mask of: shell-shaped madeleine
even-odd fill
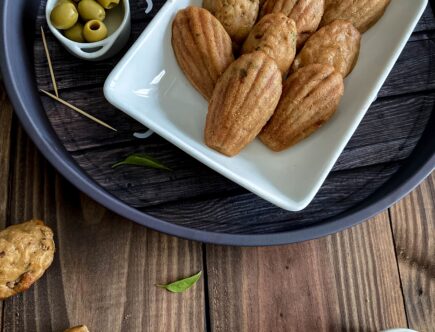
[[[319,64],[313,64],[302,68],[290,76],[285,83],[282,96],[275,112],[270,120],[264,128],[259,136],[260,140],[271,149],[275,151],[281,151],[297,143],[310,135],[327,122],[336,110],[344,91],[343,77],[331,66]]]
[[[292,68],[293,72],[300,68],[310,64],[317,63],[331,65],[345,78],[351,72],[357,61],[359,53],[361,36],[358,30],[348,21],[340,20],[336,20],[320,29],[309,38],[302,49],[295,58]]]
[[[294,59],[296,51],[296,38],[297,34],[295,22],[281,13],[273,13],[265,16],[256,24],[248,36],[243,46],[242,53],[249,53],[255,51],[262,51],[273,59],[274,59],[283,75],[285,75],[290,67]]]
[[[282,93],[282,81],[281,74],[275,62],[263,52],[253,52],[243,55],[231,64],[218,81],[209,105],[204,135],[206,144],[210,147],[227,156],[233,156],[237,154],[255,138],[273,114]]]
[[[287,16],[291,19],[295,21],[298,33],[297,46],[298,50],[302,46],[309,37],[312,34],[316,31],[321,21],[324,11],[325,0],[266,0],[260,12],[260,17],[272,13],[280,12]]]
[[[375,24],[383,15],[391,0],[325,0],[325,12],[321,22],[321,26],[324,26],[337,19],[349,20],[362,34]]]
[[[234,60],[231,39],[219,21],[205,9],[198,7],[189,7],[178,12],[172,24],[172,45],[177,61],[185,75],[196,89],[208,100],[211,98],[216,83],[218,79],[225,70]]]
[[[259,0],[203,0],[203,7],[211,12],[222,24],[236,45],[241,45],[245,40],[256,21],[259,11]]]

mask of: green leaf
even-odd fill
[[[133,154],[128,156],[125,160],[120,161],[112,165],[112,169],[118,167],[122,165],[130,165],[143,166],[151,168],[159,169],[163,170],[172,171],[171,169],[161,163],[157,160],[145,154]]]
[[[164,288],[169,291],[174,293],[178,293],[183,292],[192,287],[200,278],[202,274],[202,271],[199,271],[198,273],[192,276],[164,285],[156,285],[157,287]]]

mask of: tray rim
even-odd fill
[[[58,172],[77,188],[108,209],[130,220],[142,225],[167,234],[201,242],[225,245],[250,246],[280,245],[310,240],[338,232],[358,224],[386,209],[411,191],[435,169],[435,144],[422,144],[423,138],[430,136],[429,127],[435,123],[435,107],[424,132],[414,150],[396,174],[389,179],[382,190],[375,191],[366,201],[335,217],[291,231],[266,234],[243,234],[219,233],[195,229],[168,222],[154,217],[127,205],[101,187],[77,165],[58,138],[47,118],[38,93],[33,72],[33,64],[24,39],[24,25],[15,26],[13,22],[21,22],[24,16],[29,15],[27,22],[34,28],[34,19],[31,15],[38,11],[28,10],[29,6],[39,7],[40,2],[28,2],[24,0],[4,0],[0,7],[0,67],[7,92],[16,113],[25,130],[39,150]]]

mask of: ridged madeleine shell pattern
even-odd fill
[[[288,78],[284,85],[283,93],[277,108],[274,114],[259,136],[262,142],[274,151],[281,151],[297,143],[310,135],[327,122],[334,113],[344,92],[343,77],[331,66],[318,64],[314,64],[302,68]]]
[[[242,56],[233,63],[228,68],[218,81],[209,105],[205,129],[205,143],[210,147],[227,156],[233,156],[237,154],[255,138],[273,114],[282,93],[282,81],[281,74],[275,62],[262,52],[253,52]]]
[[[297,46],[298,50],[302,46],[309,37],[312,34],[317,30],[321,21],[324,11],[325,0],[266,0],[260,12],[260,17],[272,13],[280,12],[287,16],[291,19],[295,21],[298,33]]]
[[[205,9],[197,7],[189,7],[178,12],[172,24],[172,46],[178,63],[185,75],[196,89],[208,100],[211,98],[216,83],[218,79],[229,65],[234,61],[231,39],[219,21]]]
[[[320,29],[309,38],[302,49],[295,58],[292,68],[293,72],[307,65],[317,63],[331,65],[345,77],[351,72],[355,65],[359,55],[361,35],[357,29],[348,21],[340,20],[336,20]]]
[[[255,51],[262,51],[276,61],[280,70],[283,75],[287,73],[294,59],[296,51],[296,38],[297,34],[295,22],[281,13],[273,13],[265,16],[256,24],[248,36],[243,46],[242,53],[249,53]]]
[[[241,45],[244,41],[257,20],[259,9],[259,0],[203,0],[203,7],[211,12],[222,24],[236,45]]]
[[[325,5],[325,12],[321,22],[321,26],[324,26],[337,19],[349,20],[361,33],[365,32],[377,22],[383,15],[391,0],[326,0]]]

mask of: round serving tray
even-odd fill
[[[125,217],[143,225],[169,234],[210,243],[238,245],[266,245],[290,243],[311,239],[342,230],[363,221],[391,205],[411,190],[435,168],[435,92],[435,42],[435,18],[428,8],[384,86],[317,196],[307,209],[300,212],[289,212],[275,207],[217,174],[156,135],[144,140],[136,139],[132,133],[146,129],[104,101],[102,87],[105,79],[122,55],[99,63],[84,62],[69,55],[47,30],[43,15],[45,1],[3,0],[0,6],[0,63],[7,89],[16,112],[27,132],[44,155],[69,181],[101,204]],[[39,31],[41,24],[45,29],[61,97],[116,127],[119,133],[107,130],[63,107],[38,93],[38,88],[51,90],[50,78]],[[132,16],[132,32],[130,46],[165,2],[159,0],[149,12],[150,1],[135,0],[131,2]],[[113,163],[133,152],[144,152],[157,158],[175,171],[167,172],[137,167],[110,168]]]

